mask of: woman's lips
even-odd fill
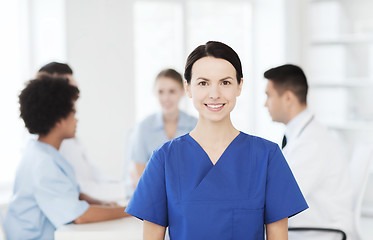
[[[222,108],[223,110],[223,108],[225,104],[205,104],[205,106],[206,106],[208,110],[216,112],[220,111]]]

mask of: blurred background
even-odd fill
[[[7,202],[12,183],[21,152],[28,135],[19,116],[18,95],[27,80],[33,78],[40,67],[51,61],[67,62],[73,69],[75,78],[81,90],[81,96],[78,102],[78,125],[77,136],[82,139],[91,159],[105,172],[114,178],[121,179],[125,171],[125,159],[128,136],[135,123],[159,108],[153,92],[154,78],[160,70],[171,67],[182,73],[187,55],[197,46],[211,40],[223,41],[236,50],[242,60],[244,73],[244,87],[232,116],[235,126],[242,131],[263,137],[279,143],[282,138],[284,126],[272,122],[267,110],[264,106],[266,82],[262,73],[269,68],[288,63],[299,65],[305,70],[310,86],[309,105],[319,119],[345,140],[350,151],[357,142],[373,143],[373,14],[373,1],[367,0],[0,0],[0,74],[1,78],[0,97],[1,120],[0,131],[0,202]],[[366,215],[373,214],[373,170],[371,172],[363,202]],[[184,99],[180,108],[191,114],[197,115],[189,99]]]

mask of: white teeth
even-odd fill
[[[215,105],[211,105],[207,104],[208,107],[213,108],[219,108],[223,106],[223,104]]]

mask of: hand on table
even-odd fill
[[[112,201],[110,202],[105,202],[102,204],[103,206],[114,207],[120,207],[117,202]]]

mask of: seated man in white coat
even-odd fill
[[[308,86],[306,76],[300,67],[289,64],[270,69],[264,73],[264,77],[268,80],[266,88],[267,99],[265,105],[268,109],[273,121],[286,124],[286,129],[282,145],[284,154],[309,205],[309,210],[289,219],[289,227],[306,227],[338,229],[344,231],[347,235],[351,235],[353,219],[352,204],[352,191],[349,180],[348,159],[343,147],[334,136],[323,126],[317,120],[307,107],[307,98]],[[334,233],[314,232],[289,232],[289,239],[314,239],[318,240],[329,239],[341,239],[339,235]]]
[[[79,138],[75,137],[63,141],[59,151],[73,167],[75,172],[76,178],[82,191],[96,198],[108,201],[118,200],[123,201],[126,197],[124,181],[115,180],[104,174],[89,158],[82,142]],[[56,62],[51,62],[42,67],[38,72],[37,77],[47,75],[57,77],[61,77],[69,79],[70,84],[74,86],[78,86],[73,76],[73,72],[68,64]]]

